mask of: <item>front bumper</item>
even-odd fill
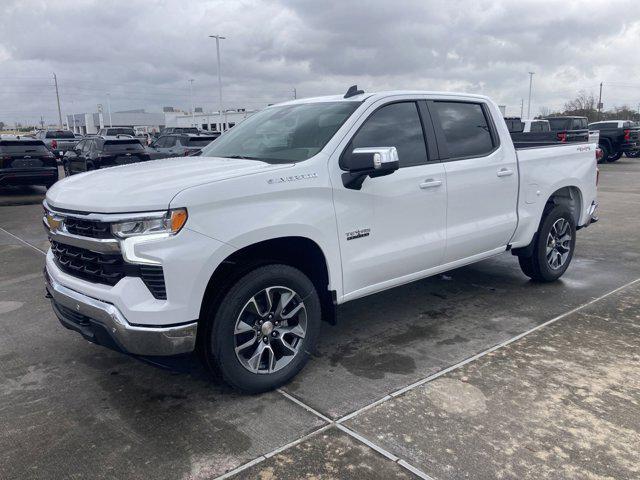
[[[64,286],[57,282],[50,276],[45,268],[44,274],[47,293],[51,298],[54,311],[63,326],[82,334],[84,338],[90,341],[128,354],[146,356],[171,356],[190,352],[195,349],[197,329],[197,322],[161,327],[140,326],[130,324],[118,308],[111,304],[88,296]]]

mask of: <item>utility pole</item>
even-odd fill
[[[107,93],[107,102],[109,121],[109,126],[112,127],[113,127],[112,123],[112,119],[110,101],[110,93]]]
[[[297,99],[297,91],[295,87],[293,87],[293,98],[296,99]]]
[[[533,76],[536,72],[529,72],[530,81],[529,84],[529,91],[528,102],[527,119],[530,119],[531,98],[532,94],[532,84]]]
[[[603,83],[601,82],[599,86],[599,98],[597,107],[598,111],[598,120],[601,120],[601,111],[603,106],[602,103],[602,91]]]
[[[523,118],[524,100],[522,97],[521,102],[521,109],[520,116],[521,120]]]
[[[196,126],[195,119],[195,113],[193,99],[193,91],[192,87],[193,85],[194,79],[189,79],[189,85],[191,110],[192,116],[192,126]]]
[[[220,130],[221,134],[223,130],[223,121],[222,117],[223,111],[222,90],[221,73],[220,48],[220,40],[226,39],[226,37],[218,35],[210,35],[209,38],[215,38],[216,42],[217,62],[217,67],[219,94],[219,108]]]
[[[59,118],[59,126],[62,130],[63,127],[61,111],[59,94],[57,78],[57,77],[54,71],[53,75],[55,87],[57,103],[57,106]]]

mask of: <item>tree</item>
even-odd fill
[[[597,121],[598,113],[596,108],[597,102],[593,94],[593,93],[588,94],[584,91],[580,91],[577,97],[566,102],[564,106],[564,115],[585,116],[588,118],[589,122]]]

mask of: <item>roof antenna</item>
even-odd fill
[[[352,85],[347,91],[343,98],[349,98],[354,96],[359,95],[364,93],[364,90],[358,90],[358,89],[357,85]]]

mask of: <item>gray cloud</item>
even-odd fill
[[[56,118],[51,72],[58,73],[64,113],[94,111],[97,103],[105,103],[109,91],[113,109],[140,108],[157,111],[162,105],[189,107],[188,79],[193,77],[195,104],[213,109],[217,104],[217,84],[214,42],[206,36],[217,32],[228,37],[222,44],[225,106],[255,108],[291,98],[295,86],[299,96],[339,93],[354,82],[368,90],[407,88],[467,91],[487,94],[508,105],[511,113],[519,113],[520,99],[527,96],[527,71],[535,71],[533,112],[543,106],[556,108],[580,90],[597,93],[598,82],[605,81],[605,106],[639,103],[640,86],[637,47],[640,36],[640,13],[634,0],[540,1],[349,0],[211,1],[70,1],[60,2],[4,0],[0,24],[0,121],[30,121],[43,114],[49,122]]]

